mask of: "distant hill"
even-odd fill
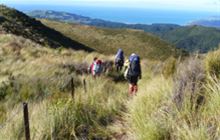
[[[70,13],[65,12],[51,11],[53,10],[44,11],[40,10],[36,10],[34,11],[26,13],[31,17],[43,19],[48,19],[57,21],[61,21],[71,23],[76,23],[93,26],[111,28],[126,28],[139,29],[143,30],[147,32],[155,33],[159,35],[160,35],[168,31],[181,27],[181,26],[174,24],[154,24],[150,25],[142,24],[128,24],[117,22],[108,21],[100,19],[95,19],[88,17]]]
[[[45,25],[50,27],[62,33],[68,37],[73,38],[80,42],[87,45],[101,53],[108,54],[115,54],[118,48],[122,48],[125,52],[126,55],[129,55],[134,52],[138,53],[142,58],[145,58],[157,60],[164,60],[169,57],[172,56],[177,56],[184,55],[184,52],[177,49],[172,45],[160,39],[160,38],[153,35],[140,30],[128,29],[117,29],[101,28],[85,25],[73,24],[61,22],[52,21],[48,20],[41,20]]]
[[[210,50],[217,48],[217,47],[220,42],[220,30],[216,28],[211,28],[199,26],[181,26],[173,24],[154,24],[150,25],[140,24],[127,24],[115,22],[107,21],[99,19],[94,19],[74,14],[66,13],[67,12],[46,11],[33,11],[27,14],[31,16],[37,18],[49,19],[57,21],[61,21],[73,23],[77,23],[86,25],[90,25],[98,27],[117,28],[129,28],[134,29],[143,30],[146,32],[148,32],[158,36],[167,41],[175,45],[179,48],[185,49],[190,52],[198,51],[204,53]]]
[[[199,26],[194,25],[196,26],[188,26],[176,29],[167,33],[162,36],[165,40],[169,40],[169,42],[173,42],[176,46],[178,48],[182,48],[191,52],[194,52],[199,50],[202,53],[209,52],[207,51],[212,50],[218,47],[218,45],[220,42],[220,30],[214,28]]]
[[[29,39],[37,43],[54,48],[60,47],[71,48],[78,50],[92,51],[94,50],[76,41],[74,41],[74,38],[71,39],[58,32],[53,29],[47,27],[41,23],[41,22],[30,17],[21,12],[11,8],[9,8],[3,5],[0,5],[0,33],[8,33],[24,37],[24,38]]]
[[[220,16],[214,16],[216,17],[212,17],[205,19],[203,19],[191,22],[191,23],[188,24],[190,25],[198,25],[207,27],[211,27],[220,28]]]
[[[42,20],[43,22],[30,17],[21,12],[11,8],[5,7],[7,6],[0,5],[0,33],[7,34],[13,34],[17,36],[21,36],[26,39],[29,39],[44,46],[55,48],[62,47],[68,48],[72,48],[78,50],[92,51],[96,51],[100,53],[109,54],[115,54],[118,48],[123,48],[128,56],[132,52],[139,53],[142,58],[148,58],[156,60],[164,60],[171,56],[178,56],[182,54],[182,52],[174,47],[170,44],[154,36],[138,30],[118,29],[119,30],[113,29],[96,28],[94,27],[68,24],[61,22],[54,22],[46,20]]]

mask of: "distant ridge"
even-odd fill
[[[173,44],[178,48],[184,49],[190,52],[196,52],[198,51],[202,53],[205,53],[218,47],[218,45],[220,42],[220,30],[216,28],[205,27],[199,26],[181,26],[173,24],[154,24],[150,25],[140,24],[127,24],[115,22],[107,21],[99,19],[94,19],[87,17],[69,13],[64,12],[50,11],[41,11],[37,10],[39,11],[33,11],[27,14],[29,15],[36,18],[47,19],[58,21],[62,21],[72,23],[77,23],[81,24],[94,26],[98,27],[115,28],[129,28],[134,29],[143,30],[146,32],[148,32],[158,36],[167,41]]]
[[[177,29],[169,32],[162,37],[166,40],[169,40],[169,42],[173,42],[177,47],[178,48],[182,48],[191,52],[195,52],[198,51],[202,53],[205,53],[211,50],[218,48],[220,41],[220,30],[215,28],[200,26],[195,25],[191,26],[188,26]]]
[[[46,19],[71,23],[75,23],[93,26],[99,27],[114,28],[125,28],[140,29],[145,31],[148,32],[159,34],[159,35],[164,33],[165,32],[181,27],[181,26],[174,24],[158,24],[160,23],[150,25],[142,24],[128,24],[117,22],[108,21],[100,19],[95,19],[88,17],[70,13],[50,10],[42,11],[44,10],[34,10],[36,11],[28,12],[27,13],[28,15],[35,18]]]
[[[62,47],[75,49],[78,50],[92,51],[94,50],[90,48],[61,34],[61,33],[54,30],[44,25],[39,21],[35,20],[34,18],[30,18],[30,17],[21,12],[3,5],[0,5],[0,32],[4,33],[8,33],[24,37],[25,38],[29,39],[37,43],[54,48]]]
[[[7,34],[13,34],[17,36],[21,36],[26,39],[29,39],[44,46],[47,46],[53,48],[63,47],[67,48],[71,48],[76,50],[95,51],[106,54],[115,54],[118,48],[123,48],[128,56],[129,55],[134,52],[138,53],[142,58],[147,58],[157,60],[165,60],[171,56],[176,57],[182,55],[182,51],[176,48],[172,45],[164,41],[157,37],[139,30],[122,29],[122,30],[111,29],[101,28],[97,28],[90,26],[83,26],[79,25],[75,26],[72,24],[67,24],[63,22],[55,22],[44,20],[37,20],[28,16],[21,12],[11,8],[5,7],[7,6],[0,5],[0,33]],[[53,25],[57,25],[57,28],[53,26]]]
[[[203,19],[191,22],[191,23],[188,24],[190,25],[198,25],[207,27],[211,27],[220,28],[220,16],[213,16],[215,17],[206,18],[208,19]]]
[[[89,46],[95,50],[100,53],[107,54],[115,54],[119,48],[123,49],[127,56],[131,54],[131,53],[135,53],[139,54],[143,58],[155,60],[161,60],[163,61],[172,56],[174,57],[178,57],[183,55],[187,55],[187,53],[167,42],[154,35],[145,32],[141,30],[127,29],[117,29],[103,28],[77,24],[61,22],[42,19],[42,23],[62,33],[71,38],[73,38],[80,42]]]

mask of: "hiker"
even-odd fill
[[[103,70],[103,62],[101,60],[97,60],[94,66],[94,70],[93,71],[95,72],[95,76],[100,76]]]
[[[129,94],[132,95],[136,95],[137,91],[138,91],[138,87],[137,85],[138,79],[141,79],[142,78],[141,71],[140,58],[137,54],[133,53],[134,54],[130,54],[132,55],[130,56],[128,61],[126,61],[125,66],[127,66],[127,70],[125,72],[125,76],[129,83]]]
[[[124,54],[122,49],[118,49],[117,53],[115,57],[115,64],[117,72],[121,71],[123,67],[124,61]]]
[[[88,69],[89,73],[91,73],[94,77],[95,74],[93,70],[94,69],[94,65],[96,62],[98,58],[96,57],[95,56],[91,65],[90,65]]]
[[[94,77],[99,76],[100,76],[100,75],[102,71],[102,61],[100,60],[96,57],[93,59],[93,61],[89,68],[89,71]]]

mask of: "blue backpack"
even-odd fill
[[[140,76],[141,72],[140,61],[140,57],[137,55],[132,55],[134,56],[130,56],[129,60],[130,62],[130,66],[128,72],[128,76],[136,76],[134,77],[138,76],[136,77]]]
[[[124,62],[124,54],[122,49],[119,49],[116,55],[116,60],[114,61],[119,62],[120,60],[123,64]]]
[[[103,69],[102,66],[102,62],[98,60],[99,62],[94,63],[94,71],[98,74],[100,74],[101,73]]]

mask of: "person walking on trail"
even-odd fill
[[[95,76],[100,76],[103,70],[103,62],[102,61],[98,59],[94,65],[93,72],[94,70]]]
[[[100,76],[102,72],[102,61],[100,60],[96,57],[93,59],[93,61],[89,68],[90,73],[95,77],[98,76]]]
[[[126,79],[128,80],[129,84],[129,94],[132,95],[136,95],[137,91],[138,91],[138,87],[137,82],[138,84],[138,79],[141,79],[142,78],[141,69],[140,58],[137,54],[133,53],[129,58],[129,62],[127,70],[127,73],[125,70]]]
[[[115,64],[117,72],[121,71],[123,67],[124,63],[124,54],[122,49],[118,49],[117,53],[115,57]]]
[[[89,73],[91,73],[94,77],[95,75],[94,66],[97,61],[98,58],[96,57],[94,57],[93,61],[89,68]]]

